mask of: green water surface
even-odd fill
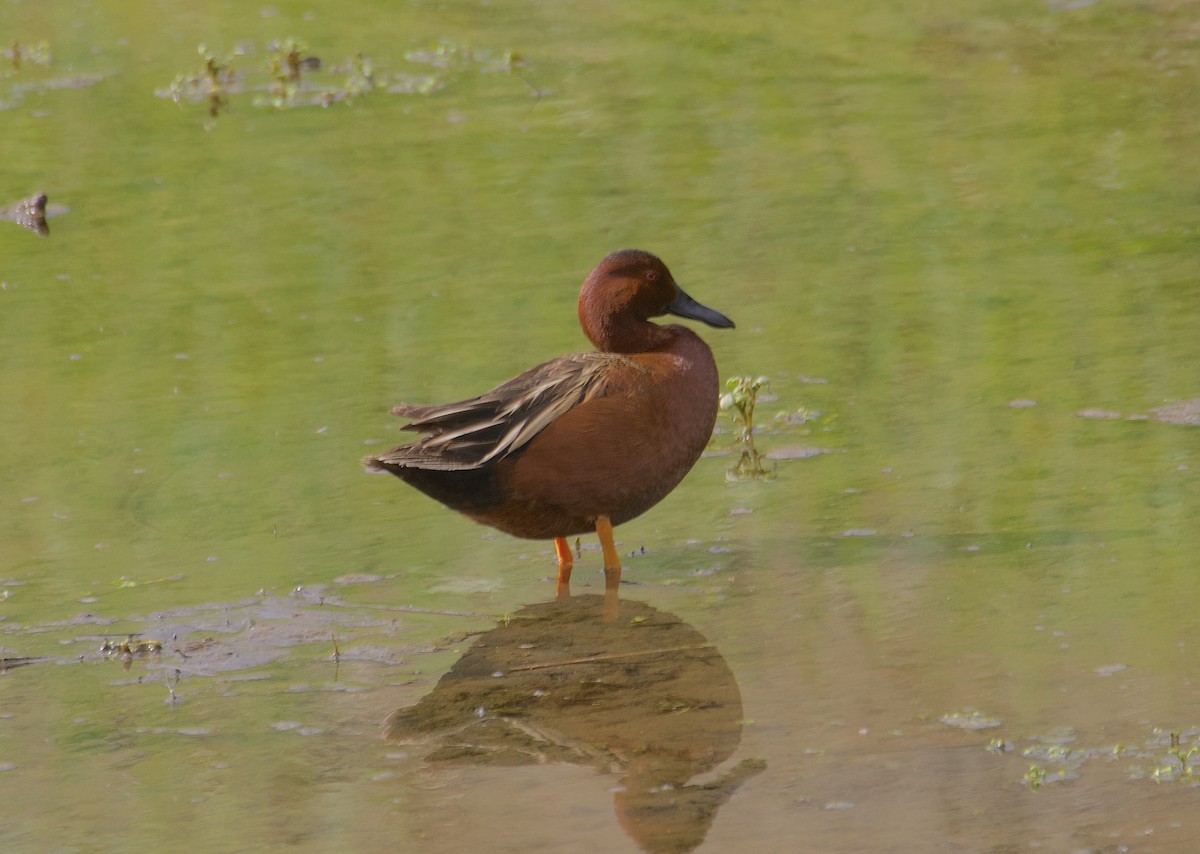
[[[739,683],[744,718],[734,762],[766,760],[717,811],[698,851],[842,851],[1188,850],[1199,833],[1200,741],[1200,433],[1193,401],[1200,397],[1200,3],[1033,0],[889,3],[273,2],[268,4],[6,0],[1,13],[0,100],[0,208],[41,190],[62,207],[45,238],[0,221],[0,653],[39,661],[0,674],[0,849],[8,851],[639,851],[638,837],[613,814],[618,775],[567,762],[499,767],[425,762],[423,747],[383,741],[383,719],[427,694],[481,630],[552,594],[553,548],[480,529],[391,478],[363,475],[359,458],[399,442],[391,404],[465,399],[551,356],[588,347],[574,319],[578,282],[607,251],[633,246],[659,253],[691,295],[735,318],[736,331],[703,329],[724,375],[770,376],[770,395],[758,403],[758,447],[776,458],[773,479],[731,480],[733,425],[723,418],[710,453],[662,505],[619,529],[629,597],[678,616],[718,648]],[[165,90],[202,67],[198,44],[238,73],[219,115]],[[270,43],[294,38],[323,64],[273,95]],[[98,650],[133,633],[164,642],[164,652],[127,662]],[[595,593],[601,558],[585,537],[574,584]],[[665,706],[686,728],[688,704]]]

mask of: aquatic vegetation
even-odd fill
[[[1047,784],[1079,779],[1091,765],[1101,760],[1105,764],[1116,761],[1125,764],[1128,780],[1200,786],[1200,727],[1169,732],[1155,727],[1149,737],[1139,743],[1089,746],[1075,744],[1075,731],[1067,727],[1043,735],[1030,737],[1028,744],[1019,748],[1011,741],[1000,738],[992,738],[984,748],[999,757],[1011,754],[1030,764],[1021,773],[1021,780],[1033,791]],[[957,726],[943,717],[942,722]]]
[[[1200,739],[1194,738],[1189,748],[1185,749],[1183,734],[1176,732],[1170,732],[1167,754],[1151,773],[1151,778],[1157,782],[1171,782],[1186,781],[1200,783]]]
[[[13,39],[8,48],[0,49],[0,80],[10,80],[7,93],[0,92],[0,110],[13,109],[19,106],[26,95],[33,92],[61,89],[76,89],[88,87],[100,81],[106,75],[94,73],[75,73],[48,78],[46,71],[53,66],[49,43],[44,40],[32,43],[23,43]]]
[[[1031,790],[1035,791],[1040,788],[1046,778],[1046,772],[1035,764],[1030,766],[1025,775],[1024,780]]]
[[[415,68],[404,70],[386,70],[360,52],[342,63],[329,65],[311,53],[308,44],[294,36],[265,44],[266,61],[256,64],[243,60],[255,52],[253,44],[243,43],[228,57],[218,57],[203,44],[197,49],[204,63],[197,71],[178,74],[169,85],[155,94],[178,103],[204,104],[207,108],[206,128],[212,129],[218,116],[230,110],[235,99],[249,93],[252,106],[276,110],[308,106],[328,107],[339,102],[349,102],[372,93],[430,95],[444,88],[460,74],[472,68],[484,73],[503,71],[523,81],[538,98],[547,93],[525,77],[526,62],[521,55],[508,50],[497,60],[490,50],[478,51],[451,41],[440,41],[428,48],[407,51],[403,59]],[[244,69],[234,67],[244,62]]]
[[[770,479],[776,475],[775,463],[780,460],[804,459],[837,452],[827,447],[804,444],[778,444],[766,453],[759,452],[755,439],[766,434],[787,438],[811,435],[815,429],[827,433],[831,431],[837,418],[807,407],[795,407],[777,411],[765,427],[755,421],[757,405],[779,399],[771,392],[769,377],[733,376],[726,381],[726,390],[719,400],[720,409],[728,413],[735,440],[733,451],[738,454],[737,462],[726,472],[729,480],[748,478]],[[825,380],[797,376],[796,381],[806,384],[825,384]],[[716,433],[724,433],[724,428],[717,428]]]
[[[268,43],[267,48],[271,53],[270,69],[278,80],[291,84],[299,84],[302,71],[313,71],[320,68],[321,62],[319,58],[309,55],[304,55],[308,50],[307,44],[294,38],[289,38],[281,42]]]
[[[1034,791],[1049,783],[1072,781],[1078,779],[1080,769],[1086,760],[1095,756],[1098,751],[1089,751],[1077,756],[1070,749],[1056,746],[1046,751],[1035,749],[1022,751],[1022,756],[1027,759],[1032,758],[1036,760],[1026,772],[1023,779],[1030,789]]]
[[[49,43],[43,40],[30,44],[24,44],[14,39],[6,50],[0,51],[0,55],[6,57],[11,65],[12,72],[17,72],[22,70],[23,65],[49,66],[51,62]]]
[[[754,411],[759,394],[768,388],[769,378],[765,376],[754,378],[747,376],[738,376],[728,379],[726,385],[728,390],[719,400],[720,409],[729,412],[733,420],[740,453],[738,460],[730,470],[729,475],[736,480],[745,477],[765,478],[774,476],[774,468],[764,466],[762,456],[756,448],[754,440]]]
[[[162,641],[155,639],[138,640],[135,635],[131,635],[124,641],[113,641],[106,638],[99,651],[103,656],[121,661],[125,670],[130,670],[134,659],[156,658],[161,654],[163,647]]]
[[[279,109],[290,105],[300,93],[302,72],[312,72],[320,69],[322,60],[312,55],[305,55],[308,50],[307,44],[294,38],[289,38],[280,42],[271,42],[267,46],[270,56],[268,68],[275,81],[270,88],[270,106]]]
[[[122,656],[145,656],[157,654],[162,651],[163,645],[161,641],[153,639],[145,640],[139,640],[131,635],[127,640],[118,642],[105,639],[99,651],[106,655],[117,657]]]
[[[229,107],[228,96],[237,79],[231,70],[231,58],[219,59],[202,43],[197,50],[203,61],[201,68],[195,73],[177,75],[166,90],[164,96],[169,97],[177,103],[184,101],[205,103],[208,114],[208,126],[212,125],[221,113]]]

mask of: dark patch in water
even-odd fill
[[[0,220],[13,221],[24,228],[46,237],[49,233],[49,228],[46,220],[48,216],[52,216],[65,212],[65,208],[58,206],[47,207],[47,195],[43,193],[38,193],[0,209]]]

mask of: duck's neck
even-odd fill
[[[585,333],[598,351],[627,354],[647,352],[668,349],[677,337],[679,326],[661,326],[649,321],[623,318],[618,321],[611,318],[603,318],[597,323],[584,322],[583,327]]]

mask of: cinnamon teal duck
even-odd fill
[[[615,590],[620,578],[620,561],[614,545],[612,528],[642,514],[671,492],[694,465],[711,437],[718,405],[719,374],[709,346],[687,326],[654,324],[649,318],[670,314],[722,328],[735,327],[729,317],[694,300],[682,290],[660,258],[641,250],[620,250],[605,257],[583,282],[578,302],[578,321],[597,351],[566,355],[536,366],[476,398],[442,405],[399,404],[390,411],[409,420],[403,428],[423,434],[420,439],[366,460],[369,470],[388,471],[436,500],[474,520],[517,537],[554,540],[558,562],[558,595],[568,595],[573,559],[566,538],[595,530],[602,546],[607,589]]]

